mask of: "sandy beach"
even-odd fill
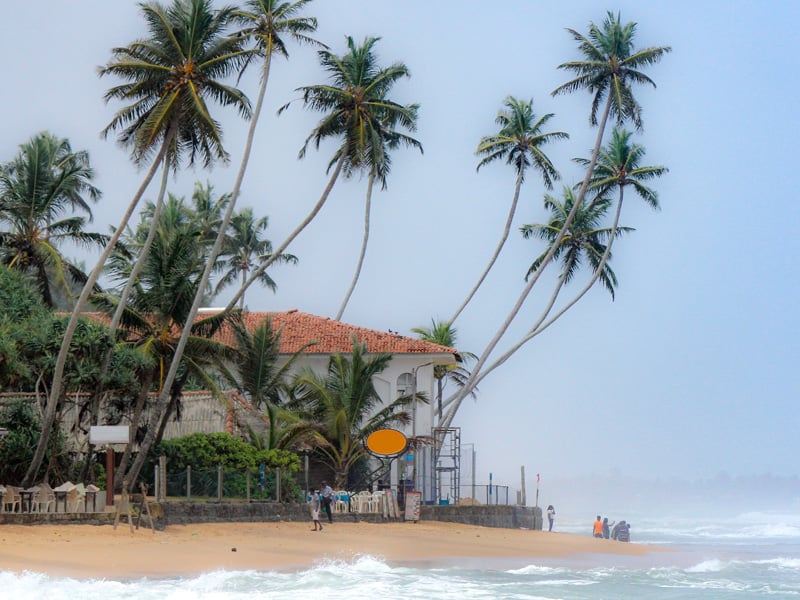
[[[360,555],[372,555],[394,563],[446,564],[459,559],[512,559],[563,558],[592,554],[612,556],[642,556],[663,550],[655,547],[596,539],[586,536],[523,530],[500,529],[439,522],[371,523],[334,523],[320,532],[313,532],[309,523],[282,522],[278,523],[230,523],[171,526],[162,531],[139,529],[132,533],[126,524],[114,530],[112,526],[70,525],[0,526],[0,570],[27,571],[82,578],[157,578],[195,574],[217,570],[295,570],[326,560],[350,560]]]

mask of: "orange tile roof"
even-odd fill
[[[311,354],[349,353],[352,348],[352,337],[366,343],[368,353],[387,352],[394,354],[458,354],[456,349],[393,333],[378,331],[345,323],[299,311],[295,309],[283,312],[245,312],[241,314],[247,329],[251,331],[268,316],[272,318],[272,325],[275,330],[282,328],[280,352],[288,354],[295,352],[310,341],[317,342],[304,351]],[[224,326],[215,338],[222,342],[232,344],[234,340],[232,332],[228,326]]]
[[[350,353],[352,347],[352,337],[367,344],[367,351],[372,353],[387,352],[394,354],[451,354],[455,356],[459,353],[456,349],[393,333],[379,331],[353,325],[303,312],[294,309],[282,312],[243,312],[242,318],[248,330],[251,331],[267,317],[271,315],[273,330],[281,329],[280,354],[291,354],[298,351],[305,344],[312,341],[317,342],[304,351],[310,354]],[[236,340],[229,325],[225,324],[214,336],[214,340],[233,346]],[[85,316],[100,322],[109,323],[110,319],[106,314],[98,312],[86,312]],[[204,308],[197,318],[201,319],[217,312]]]

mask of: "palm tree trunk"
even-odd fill
[[[39,469],[44,458],[51,430],[55,419],[56,407],[62,391],[64,370],[67,358],[80,315],[88,303],[88,299],[110,254],[124,229],[167,152],[168,146],[165,140],[157,157],[140,186],[117,227],[112,235],[84,285],[68,322],[54,368],[53,381],[42,421],[42,433],[28,469],[22,483],[26,487],[31,486],[36,473]]]
[[[234,308],[241,297],[246,291],[268,267],[272,265],[291,243],[315,217],[319,212],[327,200],[330,193],[341,171],[347,152],[347,148],[344,148],[340,157],[326,187],[317,203],[306,217],[290,235],[286,239],[276,251],[249,276],[246,283],[230,301],[224,310],[228,312]]]
[[[138,259],[134,262],[134,266],[124,287],[109,326],[109,333],[110,345],[104,354],[98,379],[98,384],[95,391],[95,396],[99,399],[104,389],[104,380],[107,375],[116,340],[116,332],[132,289],[145,263],[145,258],[152,246],[163,205],[163,201],[166,191],[169,169],[164,161],[161,185],[148,234]]]
[[[512,202],[502,236],[487,266],[475,285],[466,298],[448,322],[452,325],[471,300],[480,287],[495,263],[509,235],[519,198],[521,187],[523,181],[524,171],[520,168],[517,178]]]
[[[156,368],[148,370],[147,374],[133,411],[130,425],[129,436],[129,441],[120,460],[114,483],[115,489],[121,488],[123,478],[126,473],[135,442],[136,434],[149,394],[151,385],[155,378]]]
[[[517,301],[509,314],[481,355],[463,387],[454,393],[447,403],[451,405],[443,420],[442,427],[449,427],[463,400],[476,386],[483,367],[489,359],[491,354],[521,309],[530,292],[551,260],[569,228],[578,209],[583,203],[597,160],[602,143],[605,128],[611,108],[611,98],[609,95],[599,127],[596,141],[584,179],[573,207],[565,220],[563,227],[537,270],[523,289]]]
[[[336,321],[340,321],[344,311],[355,288],[359,278],[366,252],[370,230],[371,199],[375,178],[375,169],[373,168],[370,173],[367,190],[365,205],[364,228],[361,249],[355,272],[352,281],[335,318]]]

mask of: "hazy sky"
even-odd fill
[[[799,405],[797,279],[799,204],[793,199],[797,172],[796,140],[800,127],[797,95],[800,4],[792,1],[595,2],[476,1],[316,0],[308,11],[319,19],[318,37],[339,54],[345,51],[345,35],[382,37],[376,48],[383,64],[404,61],[413,75],[393,90],[396,101],[421,103],[418,137],[426,152],[396,151],[388,190],[374,195],[371,241],[361,280],[343,319],[349,323],[410,335],[410,329],[451,315],[482,270],[500,236],[513,191],[513,168],[499,162],[476,172],[475,148],[481,136],[497,131],[493,120],[506,95],[533,99],[536,114],[555,113],[551,126],[572,136],[546,150],[570,186],[583,175],[569,159],[588,156],[596,131],[589,126],[589,93],[553,98],[549,93],[569,77],[555,66],[579,57],[566,27],[585,32],[590,21],[600,23],[609,9],[638,24],[638,46],[671,45],[674,51],[648,72],[659,88],[636,90],[644,111],[644,132],[635,140],[647,148],[646,164],[669,166],[670,173],[656,184],[663,210],[655,213],[629,194],[622,223],[637,230],[615,244],[612,265],[619,279],[616,302],[598,287],[559,322],[481,384],[478,400],[465,402],[455,424],[478,452],[478,478],[516,485],[522,464],[530,475],[541,472],[543,488],[557,477],[617,471],[635,477],[707,478],[719,473],[797,475]],[[46,129],[89,151],[104,196],[95,210],[96,231],[117,222],[141,179],[124,149],[98,135],[121,104],[104,105],[101,94],[117,81],[97,78],[96,67],[109,61],[111,47],[125,45],[147,32],[136,3],[125,0],[19,2],[0,24],[0,46],[5,54],[0,161],[8,161],[31,135]],[[296,153],[319,117],[296,104],[278,118],[276,108],[297,97],[296,87],[325,82],[314,49],[291,46],[291,62],[276,61],[240,204],[270,218],[269,238],[278,243],[300,221],[322,192],[333,145],[326,145],[299,161]],[[333,317],[350,282],[361,240],[365,179],[338,183],[320,216],[290,248],[301,264],[272,270],[279,292],[253,291],[246,298],[251,311],[296,309]],[[477,298],[457,322],[460,349],[480,353],[517,298],[527,268],[543,247],[518,235],[520,225],[545,221],[542,182],[531,172],[524,187],[511,237],[500,261]],[[233,161],[210,172],[184,170],[169,190],[189,197],[195,180],[210,181],[221,194],[231,188],[248,126],[232,112],[216,108]],[[531,325],[551,287],[542,285],[501,347],[506,347]],[[258,78],[253,72],[240,85],[254,100]]]

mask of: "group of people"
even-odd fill
[[[314,525],[313,531],[322,531],[323,527],[320,520],[320,512],[326,513],[330,525],[332,522],[332,513],[333,491],[326,481],[321,481],[321,489],[314,489],[310,499],[310,508],[311,518]]]
[[[596,520],[593,524],[593,537],[598,538],[611,539],[626,542],[630,542],[630,524],[623,520],[618,523],[613,522],[609,523],[608,518],[602,518],[597,514]]]

